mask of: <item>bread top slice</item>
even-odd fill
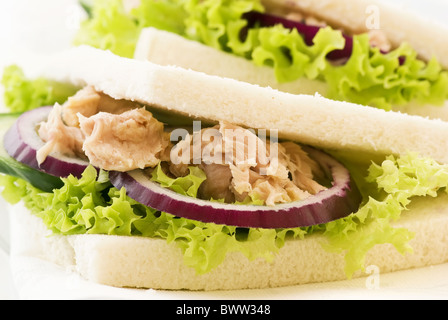
[[[428,156],[442,163],[448,163],[448,122],[382,110],[350,103],[330,100],[317,95],[296,95],[235,80],[206,74],[172,66],[162,66],[146,61],[141,61],[119,57],[109,52],[85,46],[80,46],[50,57],[50,63],[42,70],[41,75],[52,80],[68,82],[78,86],[90,85],[116,99],[124,99],[139,102],[157,109],[213,122],[224,121],[254,129],[278,130],[278,138],[291,140],[320,148],[347,152],[380,154],[384,155],[416,152],[423,156]]]
[[[276,79],[273,68],[266,66],[258,66],[249,60],[231,53],[219,50],[201,43],[170,32],[150,27],[142,30],[134,54],[134,58],[138,60],[146,60],[161,65],[175,65],[186,69],[190,69],[212,75],[224,77],[259,85],[263,87],[270,87],[278,90],[295,94],[309,94],[313,95],[317,92],[325,97],[329,86],[323,82],[318,80],[310,80],[304,77],[296,81],[279,83]]]
[[[288,11],[296,11],[311,15],[327,22],[331,25],[355,34],[365,33],[373,29],[380,29],[395,48],[405,42],[409,43],[419,54],[422,59],[429,60],[435,56],[444,68],[448,68],[448,27],[444,24],[427,18],[413,10],[395,5],[383,0],[301,0],[261,0],[268,10],[283,8]]]

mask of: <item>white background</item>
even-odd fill
[[[33,68],[33,57],[37,55],[43,55],[66,48],[70,46],[72,37],[76,31],[80,21],[84,17],[83,13],[77,5],[77,1],[73,0],[0,0],[0,73],[4,66],[15,62],[31,72]],[[442,0],[408,1],[395,0],[387,2],[395,2],[413,7],[421,13],[445,22],[448,7],[447,2]],[[0,299],[12,299],[17,298],[13,288],[9,268],[7,251],[0,247]],[[0,198],[0,241],[7,242],[9,237],[8,230],[8,217],[4,202]],[[411,282],[403,293],[404,298],[410,291],[414,297],[428,293],[428,288],[419,290],[415,288]],[[307,287],[308,294],[301,297],[318,298],[322,288],[318,286]],[[445,287],[439,293],[441,298],[448,298],[448,292]],[[350,286],[340,291],[339,298],[344,298],[343,293],[350,293]],[[390,278],[388,283],[398,283],[400,278]],[[164,298],[163,293],[157,298]],[[434,271],[444,267],[437,267]],[[277,291],[273,290],[274,296]],[[0,111],[2,107],[0,102]]]

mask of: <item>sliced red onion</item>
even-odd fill
[[[45,144],[39,136],[37,132],[37,128],[39,124],[47,120],[48,116],[53,107],[43,107],[29,111],[20,116],[13,126],[9,129],[4,138],[4,145],[5,149],[10,156],[18,161],[35,169],[57,177],[66,177],[70,175],[80,178],[82,174],[89,164],[89,163],[78,158],[68,157],[64,155],[49,155],[43,163],[39,166],[36,156],[38,150]]]
[[[351,179],[349,171],[337,161],[321,151],[311,149],[310,154],[332,176],[333,186],[305,200],[286,204],[280,204],[274,207],[249,205],[237,205],[213,202],[184,196],[168,189],[162,187],[157,183],[152,181],[140,170],[126,173],[116,172],[110,172],[110,179],[113,185],[120,189],[124,187],[131,198],[147,206],[176,216],[199,221],[224,225],[251,228],[290,228],[303,227],[327,223],[347,216],[352,213],[357,211],[362,200],[359,191]]]

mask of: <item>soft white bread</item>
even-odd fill
[[[253,129],[279,130],[278,137],[326,149],[382,154],[405,154],[412,151],[448,164],[448,122],[426,119],[421,117],[386,111],[344,102],[333,101],[319,96],[303,95],[294,95],[234,80],[169,66],[164,67],[145,61],[139,61],[117,57],[109,52],[82,46],[59,54],[50,59],[51,63],[44,70],[42,74],[46,78],[69,82],[79,86],[90,85],[114,98],[137,101],[155,108],[196,118],[217,121],[226,121]]]
[[[448,69],[448,27],[444,24],[429,19],[408,8],[400,7],[383,0],[321,0],[317,1],[313,0],[262,0],[268,11],[272,8],[278,9],[283,8],[289,12],[294,11],[302,12],[313,16],[329,23],[330,25],[341,28],[355,34],[363,33],[369,31],[375,24],[371,24],[373,18],[377,20],[379,29],[383,32],[395,48],[404,42],[408,42],[419,54],[423,59],[428,60],[435,56],[444,67]]]
[[[276,80],[273,68],[254,65],[252,61],[232,54],[209,47],[196,41],[190,40],[176,34],[153,28],[145,28],[141,32],[134,56],[138,60],[146,60],[162,66],[176,66],[226,78],[230,78],[294,94],[302,94],[327,96],[328,85],[322,81],[303,78],[292,82],[280,83]],[[448,100],[444,106],[422,105],[415,103],[393,108],[395,111],[448,121]]]
[[[47,260],[62,267],[80,274],[83,278],[96,283],[118,287],[146,288],[170,290],[229,290],[270,288],[342,280],[347,279],[344,270],[345,263],[342,255],[325,251],[321,244],[325,239],[319,235],[310,236],[302,240],[289,240],[275,256],[275,260],[271,263],[261,259],[250,261],[240,253],[230,253],[218,268],[205,275],[198,275],[194,270],[184,265],[181,250],[175,243],[169,244],[164,240],[138,237],[125,237],[100,235],[48,236],[48,232],[40,219],[30,214],[24,208],[15,208],[12,216],[15,239],[13,243],[14,256],[29,256]],[[448,261],[448,195],[445,194],[433,199],[418,198],[395,226],[404,227],[415,233],[415,237],[410,243],[414,252],[401,256],[392,245],[378,245],[371,250],[366,259],[366,267],[373,266],[381,275],[390,272],[440,264]],[[355,278],[369,275],[363,272],[357,272]],[[19,242],[22,248],[16,247]]]
[[[212,75],[228,78],[259,85],[263,87],[270,87],[278,90],[295,94],[305,94],[314,95],[316,92],[325,96],[328,89],[326,84],[321,81],[302,78],[293,82],[281,83],[277,82],[272,67],[261,67],[256,65],[247,59],[222,51],[216,49],[173,33],[150,27],[142,30],[134,54],[134,58],[138,60],[147,60],[156,64],[164,66],[172,65],[201,72]]]

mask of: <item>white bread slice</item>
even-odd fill
[[[95,283],[117,287],[162,289],[167,290],[203,290],[210,291],[223,290],[262,289],[342,280],[346,280],[343,255],[325,251],[320,243],[326,239],[319,235],[310,236],[302,240],[288,240],[276,255],[272,264],[262,259],[250,261],[240,253],[230,253],[219,267],[204,275],[199,275],[191,268],[184,266],[182,252],[176,244],[168,244],[165,240],[148,238],[95,235],[59,236],[49,236],[41,220],[29,213],[26,209],[18,207],[13,209],[12,220],[15,227],[13,241],[13,258],[22,256],[38,257],[79,274],[84,278]],[[366,267],[373,266],[380,276],[386,273],[440,264],[448,261],[448,195],[444,194],[436,198],[423,198],[415,200],[396,226],[407,228],[415,233],[415,237],[410,243],[414,251],[405,255],[399,254],[393,246],[386,244],[376,246],[369,253],[365,262]],[[359,272],[353,277],[357,278],[369,275],[363,272]],[[26,266],[21,266],[20,272],[26,273]],[[17,248],[17,243],[21,244],[22,249]]]
[[[370,23],[372,17],[379,18],[379,28],[386,36],[395,48],[404,42],[408,42],[418,53],[423,59],[428,60],[435,56],[443,66],[444,68],[448,69],[448,27],[444,24],[424,16],[410,9],[398,6],[386,1],[375,0],[262,0],[268,11],[272,8],[283,8],[288,11],[296,11],[306,13],[325,21],[332,25],[356,34],[367,32],[371,28]],[[378,17],[373,16],[378,12]]]
[[[159,109],[196,118],[217,121],[226,121],[253,129],[280,130],[278,137],[326,149],[382,154],[405,154],[409,152],[417,152],[423,156],[428,156],[442,163],[448,163],[448,122],[381,110],[349,103],[330,100],[319,96],[303,95],[294,95],[226,78],[219,77],[171,66],[161,66],[145,61],[121,58],[108,52],[85,46],[81,46],[58,54],[50,58],[50,64],[43,69],[42,75],[47,78],[62,81],[67,81],[79,86],[90,85],[114,98],[137,101]]]
[[[303,78],[296,81],[285,83],[277,83],[274,73],[273,68],[257,66],[247,59],[222,51],[213,48],[195,41],[187,39],[179,35],[169,32],[150,27],[142,30],[134,54],[134,58],[138,60],[147,60],[156,64],[164,66],[172,65],[201,72],[212,75],[228,78],[259,85],[263,87],[270,87],[278,90],[295,94],[307,94],[314,95],[316,92],[325,96],[328,89],[326,84],[321,81]]]
[[[146,60],[162,66],[176,66],[226,78],[230,78],[294,94],[302,94],[327,96],[328,85],[322,81],[303,78],[292,82],[280,83],[276,80],[273,68],[257,66],[249,60],[232,54],[209,47],[196,41],[190,40],[176,34],[153,28],[145,28],[141,32],[134,56],[138,60]],[[448,121],[448,100],[443,106],[421,105],[414,103],[399,107],[395,106],[392,110],[410,114]]]

